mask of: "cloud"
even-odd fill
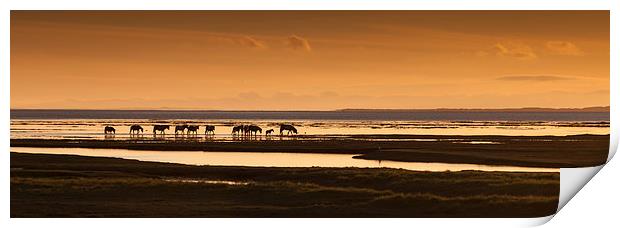
[[[572,80],[576,78],[568,76],[548,75],[510,75],[508,76],[503,76],[496,78],[497,80],[510,81],[536,81],[540,82],[545,81],[555,81],[568,80]]]
[[[418,95],[384,96],[370,94],[364,95],[342,95],[326,98],[319,94],[297,94],[285,92],[255,97],[253,93],[207,98],[197,98],[139,99],[135,98],[125,99],[72,99],[52,101],[48,100],[37,101],[43,103],[21,104],[11,102],[12,108],[55,108],[78,109],[82,108],[101,109],[156,109],[223,110],[324,110],[376,108],[392,109],[397,108],[476,108],[487,107],[491,108],[511,107],[576,107],[609,106],[609,90],[596,90],[592,91],[586,90],[548,90],[536,92],[525,91],[521,93],[507,94],[502,93],[450,94],[427,93]],[[253,97],[252,99],[245,98],[246,96]],[[412,104],[412,100],[417,101]]]
[[[494,48],[496,52],[496,55],[500,56],[511,57],[518,59],[526,60],[535,59],[538,57],[531,47],[524,44],[517,43],[511,42],[505,43],[499,43],[495,44]]]
[[[308,40],[305,39],[295,35],[294,35],[287,37],[287,46],[292,49],[297,50],[302,50],[310,52],[312,49],[308,41]]]
[[[549,41],[547,42],[546,42],[545,46],[547,50],[554,54],[560,55],[579,56],[583,55],[584,54],[582,50],[573,43],[572,42],[564,41]]]
[[[255,38],[248,36],[242,36],[244,37],[236,38],[234,41],[238,44],[247,47],[259,49],[263,49],[267,48],[267,45],[264,43],[255,39]]]

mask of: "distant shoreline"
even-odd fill
[[[164,109],[166,108],[158,109],[109,109],[65,109],[61,108],[57,109],[53,108],[11,108],[10,111],[90,111],[138,111],[161,112],[596,112],[610,112],[610,106],[591,106],[593,107],[573,108],[553,108],[533,107],[511,108],[439,108],[417,109],[381,109],[349,108],[330,110],[238,110],[194,109]]]
[[[598,107],[574,108],[543,108],[535,107],[513,108],[492,108],[488,109],[480,108],[448,108],[426,109],[342,109],[336,111],[351,112],[553,112],[595,112],[593,113],[602,112],[610,112],[610,106],[596,106]]]
[[[610,111],[610,106],[600,107],[574,108],[535,108],[537,107],[529,108],[492,108],[488,109],[478,108],[465,108],[461,109],[457,108],[447,108],[425,109],[348,109],[322,110],[213,110],[207,109],[203,110],[197,109],[46,109],[13,108],[9,111],[138,111],[161,112],[242,112],[292,112],[594,112],[592,113],[606,112]]]
[[[417,110],[383,110],[349,109],[333,111],[218,111],[212,110],[208,111],[192,110],[74,110],[52,109],[12,109],[10,113],[11,119],[213,119],[282,120],[358,120],[381,121],[502,121],[610,121],[610,111],[598,111],[606,108],[571,109],[497,109],[493,110],[469,109],[459,110],[455,109]]]

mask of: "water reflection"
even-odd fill
[[[292,122],[299,131],[299,136],[308,137],[331,135],[390,135],[394,134],[409,135],[510,135],[529,136],[552,135],[560,136],[582,134],[609,134],[609,122],[567,122],[541,121],[537,122],[499,121],[388,121],[354,121],[302,120]],[[152,126],[158,124],[177,124],[180,120],[115,120],[93,119],[82,120],[78,119],[56,120],[27,120],[11,119],[11,138],[61,138],[65,139],[80,138],[105,139],[107,135],[103,135],[103,127],[108,125],[116,127],[116,139],[136,137],[129,134],[129,127],[133,124],[140,124],[145,127],[145,132],[139,136],[153,139]],[[248,140],[241,135],[231,136],[232,127],[236,125],[253,123],[266,129],[276,127],[283,121],[275,120],[250,120],[246,121],[232,120],[195,120],[189,121],[183,120],[182,123],[204,126],[208,125],[216,127],[208,136],[195,134],[191,137],[212,140]],[[287,140],[296,138],[280,136],[277,131],[267,137],[266,132],[251,139],[258,140],[276,139]],[[187,134],[182,133],[173,135],[171,130],[168,135],[157,135],[156,139],[187,139]]]
[[[165,162],[194,165],[240,166],[269,167],[328,167],[395,168],[419,171],[460,171],[465,170],[498,171],[541,172],[559,172],[559,169],[545,168],[518,167],[514,166],[495,166],[471,164],[460,164],[438,163],[381,161],[357,159],[351,158],[355,155],[345,154],[322,154],[300,153],[270,153],[248,152],[207,152],[185,151],[156,151],[113,149],[62,148],[41,148],[19,147],[11,147],[11,152],[18,152],[52,154],[69,154],[87,156],[112,157],[145,161]]]
[[[232,181],[220,180],[197,179],[181,178],[176,178],[172,179],[164,179],[164,181],[171,182],[187,183],[208,184],[214,184],[233,185],[247,185],[251,182]]]

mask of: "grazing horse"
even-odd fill
[[[211,125],[206,125],[205,128],[205,135],[210,132],[213,136],[215,133],[214,134],[215,129],[215,126]]]
[[[109,134],[107,133],[114,134],[115,134],[115,128],[110,126],[105,126],[104,130],[104,134]]]
[[[178,125],[180,126],[175,126],[175,135],[180,131],[182,135],[184,133],[185,129],[189,128],[188,127],[188,125]]]
[[[232,129],[232,135],[241,134],[242,134],[242,131],[243,125],[237,125],[239,126],[234,126]]]
[[[262,135],[262,128],[258,127],[260,126],[253,125],[249,125],[247,126],[248,134],[251,136],[253,132],[255,136],[256,134],[257,136],[257,132],[261,133]]]
[[[188,135],[193,132],[196,136],[197,133],[198,128],[199,130],[199,126],[193,125],[189,125],[191,126],[187,126],[187,133]]]
[[[153,135],[156,135],[158,131],[162,133],[162,135],[165,135],[165,130],[169,130],[169,125],[154,125],[153,128]]]
[[[282,135],[284,131],[287,131],[287,135],[291,133],[297,134],[298,133],[296,128],[293,125],[283,124],[280,127],[280,135]]]
[[[130,135],[135,133],[136,134],[138,134],[143,133],[144,129],[139,125],[131,125],[130,128],[130,132],[129,130]]]
[[[252,125],[242,125],[242,134],[246,135],[250,135],[251,134],[250,130],[250,126]]]
[[[274,130],[272,129],[270,129],[265,132],[266,135],[270,135],[273,134]]]

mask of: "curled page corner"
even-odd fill
[[[610,127],[610,137],[609,152],[607,160],[607,163],[613,158],[618,148],[618,139],[619,141],[618,135],[618,131],[617,133],[618,127],[613,125],[615,122],[610,122],[612,123]]]
[[[560,168],[560,192],[557,213],[585,186],[606,164],[592,167],[572,168]],[[618,139],[616,130],[617,128],[612,126],[610,129],[610,139],[609,152],[607,160],[607,163],[613,158],[617,150],[618,146]]]
[[[555,215],[554,213],[554,215],[550,215],[545,217],[540,217],[532,220],[531,223],[528,224],[528,226],[532,227],[536,226],[540,226],[545,224],[551,220]]]
[[[592,178],[595,175],[601,170],[604,165],[592,167],[574,168],[560,168],[560,192],[559,199],[558,208],[556,212],[558,212],[580,191]]]

